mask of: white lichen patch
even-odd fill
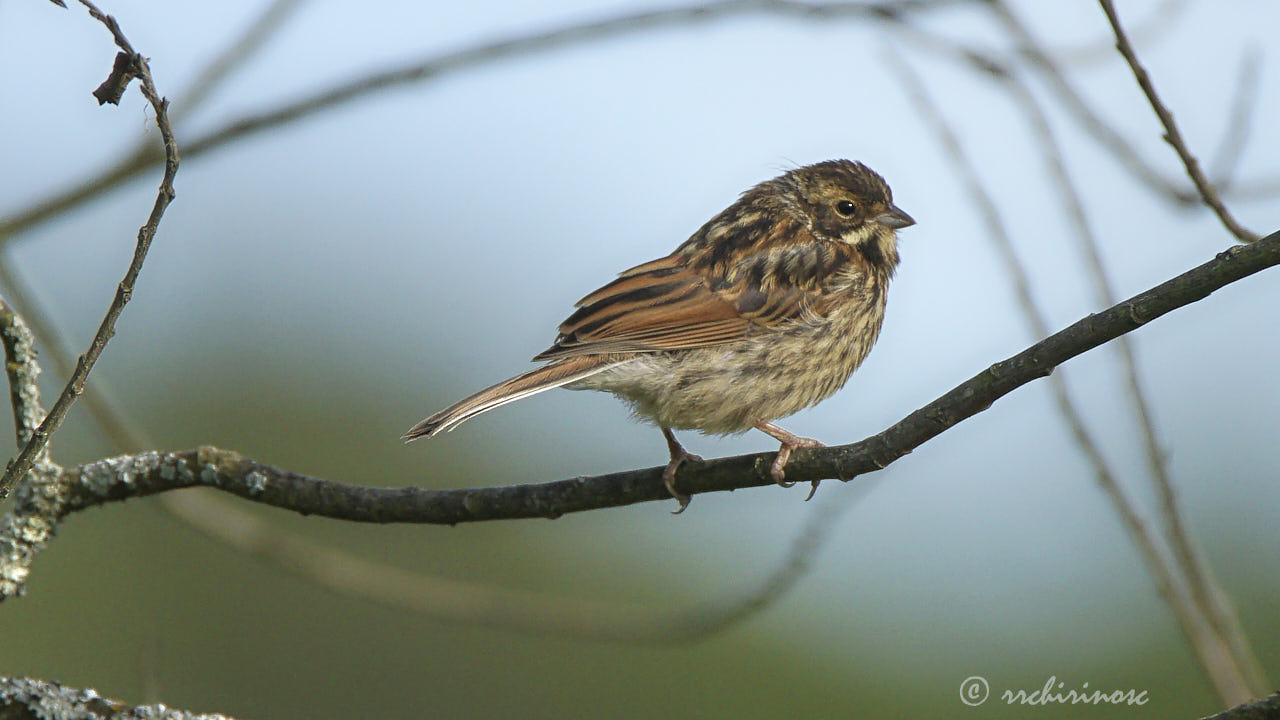
[[[78,473],[78,483],[83,490],[96,497],[106,497],[111,490],[121,485],[129,486],[134,484],[141,478],[154,475],[165,477],[167,467],[171,478],[178,460],[173,454],[150,451],[132,455],[127,455],[108,458],[81,466]]]
[[[7,565],[0,568],[0,598],[21,595],[29,574],[29,568],[25,565]]]
[[[3,327],[3,334],[14,357],[14,363],[6,365],[19,400],[19,433],[24,443],[29,440],[33,432],[43,419],[44,412],[40,405],[38,382],[41,369],[36,359],[32,335],[24,323],[16,315],[12,317],[12,323]]]
[[[29,567],[36,553],[44,546],[51,535],[53,527],[51,523],[40,517],[10,513],[0,524],[0,599],[21,594],[29,573]]]
[[[251,494],[256,495],[260,494],[266,490],[268,479],[265,474],[256,470],[251,472],[244,478],[248,489]]]
[[[16,520],[13,527],[14,537],[30,545],[44,543],[52,533],[54,526],[52,522],[43,517],[27,515]]]

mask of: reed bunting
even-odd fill
[[[914,224],[913,218],[893,204],[891,191],[881,176],[859,162],[833,160],[795,169],[754,186],[665,257],[633,267],[577,303],[551,347],[532,359],[548,363],[471,395],[418,423],[403,436],[406,441],[446,431],[485,411],[555,387],[609,391],[629,403],[635,414],[661,428],[671,454],[663,480],[682,511],[691,499],[677,489],[676,474],[683,462],[701,460],[685,451],[671,430],[694,429],[710,434],[736,434],[756,427],[782,443],[770,470],[775,482],[788,488],[784,471],[793,449],[820,446],[817,441],[792,434],[772,422],[821,401],[839,390],[875,344],[883,321],[888,283],[899,262],[896,231]]]

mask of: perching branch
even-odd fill
[[[67,470],[71,494],[63,514],[101,504],[186,487],[214,487],[250,500],[303,513],[361,522],[447,524],[517,518],[553,518],[564,514],[669,498],[658,467],[539,484],[446,490],[362,487],[324,480],[276,468],[227,450],[205,447],[170,453],[150,452],[98,461]],[[852,444],[797,451],[788,467],[788,477],[803,482],[831,478],[847,479],[885,467],[946,430],[989,407],[996,400],[1035,379],[1049,375],[1056,366],[1178,308],[1202,300],[1217,289],[1280,263],[1279,231],[1253,244],[1230,248],[1204,264],[1099,313],[1093,314],[983,371],[879,434]],[[682,490],[695,494],[775,484],[768,472],[774,453],[760,453],[691,464],[681,475]]]
[[[104,14],[90,0],[79,0],[93,16],[107,27],[121,51],[109,78],[103,87],[110,87],[109,96],[122,91],[132,77],[140,79],[142,93],[154,109],[156,123],[164,143],[165,170],[153,208],[145,224],[140,228],[132,260],[95,335],[50,411],[0,478],[0,498],[6,497],[14,482],[28,472],[39,455],[44,451],[51,436],[58,428],[72,405],[83,391],[88,375],[115,331],[117,319],[132,296],[133,288],[165,210],[175,195],[173,184],[179,161],[177,146],[167,114],[167,103],[156,90],[146,58],[136,53],[114,19]],[[111,102],[110,97],[99,96],[100,102]]]
[[[1125,59],[1165,130],[1164,138],[1175,150],[1204,203],[1213,210],[1225,227],[1241,242],[1252,242],[1258,239],[1257,234],[1240,225],[1228,211],[1215,189],[1202,172],[1197,161],[1188,148],[1170,112],[1160,99],[1148,74],[1137,57],[1124,31],[1111,0],[1098,0],[1116,36],[1116,48]]]

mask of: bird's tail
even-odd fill
[[[457,402],[420,422],[407,431],[401,438],[407,442],[422,437],[430,437],[449,430],[474,416],[508,403],[579,380],[602,371],[621,362],[616,357],[595,355],[573,357],[553,362],[509,379],[478,392]]]

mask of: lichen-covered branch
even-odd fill
[[[568,513],[668,499],[659,467],[537,484],[450,490],[430,490],[416,487],[378,488],[348,485],[282,470],[231,451],[206,447],[170,453],[151,452],[97,461],[67,470],[70,494],[65,513],[116,500],[194,486],[214,487],[247,499],[303,513],[356,521],[448,524],[503,519],[556,517]],[[830,478],[846,479],[883,468],[959,422],[990,407],[995,400],[1038,378],[1046,376],[1058,365],[1178,308],[1202,299],[1219,288],[1280,263],[1280,231],[1252,244],[1233,247],[1206,263],[1097,314],[1093,314],[1005,360],[996,363],[878,435],[850,444],[796,452],[788,468],[789,477],[801,482]],[[692,464],[682,474],[682,489],[694,494],[775,484],[768,472],[773,453],[759,453]]]
[[[52,536],[60,510],[65,504],[64,488],[56,480],[61,470],[49,459],[47,446],[34,458],[33,471],[19,487],[14,508],[0,520],[0,599],[20,593],[28,576],[31,562]],[[19,316],[0,297],[0,337],[5,349],[5,366],[14,413],[18,446],[22,447],[29,439],[45,414],[40,402],[37,380],[40,372],[30,332]]]
[[[120,701],[103,697],[93,689],[82,689],[67,687],[59,683],[23,677],[0,677],[0,720],[147,720],[159,718],[166,720],[233,720],[227,716],[219,714],[202,714],[179,710],[162,705],[130,706]]]
[[[4,345],[5,369],[10,390],[10,399],[13,412],[16,437],[19,449],[29,440],[44,416],[44,411],[40,404],[38,381],[41,369],[37,361],[32,334],[28,327],[0,296],[0,341]]]

